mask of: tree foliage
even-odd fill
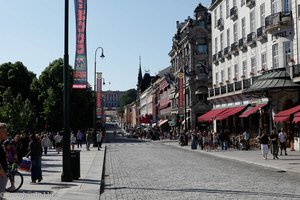
[[[127,90],[125,94],[121,97],[120,102],[120,107],[118,111],[121,115],[124,113],[124,106],[131,103],[135,101],[137,97],[137,93],[136,89],[130,89],[128,90]]]

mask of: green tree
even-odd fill
[[[136,89],[130,89],[128,90],[127,90],[125,94],[121,97],[120,102],[120,107],[118,111],[121,116],[124,114],[124,106],[131,103],[135,101],[137,97],[137,93]]]
[[[24,102],[21,94],[18,94],[15,99],[12,94],[12,90],[10,87],[3,93],[2,98],[3,100],[0,113],[1,113],[1,119],[9,124],[9,131],[13,134],[18,133],[24,130],[33,130],[35,125],[34,124],[35,115],[33,111],[32,106],[29,100],[27,98]]]

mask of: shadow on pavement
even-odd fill
[[[80,180],[75,180],[72,182],[78,183],[82,183],[91,184],[100,185],[100,181],[101,183],[100,179],[96,180],[92,179],[78,179]]]
[[[20,190],[14,193],[14,194],[23,193],[39,193],[46,194],[53,193],[53,191],[49,190],[32,190],[20,189]]]
[[[290,194],[280,193],[260,192],[245,191],[235,190],[229,190],[209,189],[197,189],[193,188],[189,189],[190,188],[180,189],[174,189],[150,188],[140,188],[120,187],[111,187],[113,188],[108,187],[103,190],[117,190],[121,189],[123,190],[130,189],[137,190],[162,191],[177,192],[181,192],[202,193],[206,193],[225,194],[241,195],[256,196],[275,197],[294,198],[300,199],[300,195]]]

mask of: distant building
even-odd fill
[[[110,91],[103,91],[103,95],[104,105],[105,110],[115,110],[119,108],[120,106],[120,101],[121,97],[125,94],[125,91],[114,91],[108,90]]]

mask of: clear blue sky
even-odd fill
[[[142,56],[142,71],[149,70],[151,75],[154,75],[164,68],[170,65],[170,58],[168,54],[171,49],[173,35],[176,33],[176,21],[182,22],[189,16],[193,17],[195,8],[200,2],[205,6],[210,6],[211,0],[132,0],[88,0],[87,35],[88,73],[88,81],[92,86],[94,82],[94,59],[95,49],[99,46],[104,48],[105,59],[97,58],[97,71],[103,72],[106,83],[111,82],[110,87],[108,83],[102,88],[105,90],[127,90],[136,87],[139,62],[139,56]],[[58,58],[62,58],[64,54],[64,0],[32,0],[28,1],[20,0],[0,0],[1,4],[0,21],[1,26],[0,39],[0,63],[21,61],[29,70],[35,73],[39,76],[44,69],[54,60]],[[75,24],[74,1],[70,0],[69,39],[69,47],[70,65],[74,67],[75,47]],[[101,52],[98,51],[99,57]]]

